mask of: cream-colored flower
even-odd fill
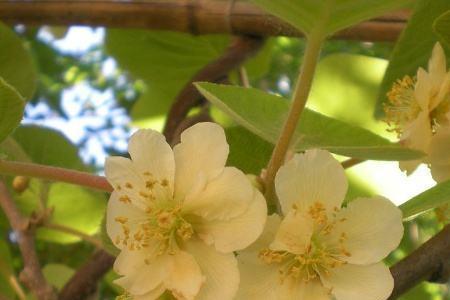
[[[408,147],[422,151],[427,154],[430,152],[431,141],[432,137],[436,132],[440,126],[446,126],[450,125],[450,73],[447,73],[446,66],[446,59],[444,51],[440,43],[435,44],[428,66],[428,72],[421,68],[417,71],[417,77],[414,79],[406,75],[402,80],[395,82],[392,89],[388,94],[389,104],[385,106],[386,120],[399,135],[401,143]],[[400,162],[400,168],[409,174],[412,173],[423,160],[408,161]]]
[[[238,258],[241,275],[241,282],[237,300],[327,300],[331,299],[344,300],[383,300],[388,298],[393,288],[393,279],[388,268],[380,261],[397,247],[403,234],[401,211],[388,200],[382,197],[360,198],[349,203],[347,207],[341,209],[341,205],[347,191],[347,181],[342,167],[326,150],[312,150],[297,156],[281,167],[276,177],[276,189],[285,217],[282,221],[276,214],[269,217],[264,232],[256,242],[238,254]]]
[[[136,300],[155,300],[167,290],[177,299],[199,299],[226,300],[234,298],[239,282],[239,273],[233,251],[245,248],[257,239],[263,229],[267,212],[265,201],[260,192],[253,188],[246,176],[238,169],[224,166],[229,152],[223,129],[215,123],[198,123],[181,134],[181,142],[172,150],[160,133],[152,130],[140,130],[131,137],[128,148],[131,158],[111,157],[107,159],[105,167],[106,177],[114,188],[107,207],[107,233],[121,251],[114,265],[116,272],[123,276],[115,282],[124,288]]]
[[[430,150],[428,160],[433,178],[435,180],[438,182],[442,182],[450,179],[450,126],[442,126],[437,129],[435,134],[433,135],[430,146]]]

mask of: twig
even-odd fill
[[[246,88],[250,88],[251,87],[250,82],[249,80],[247,71],[245,67],[241,66],[239,69],[239,75],[241,83],[242,86]]]
[[[302,36],[302,33],[288,24],[260,9],[254,5],[245,1],[236,1],[230,11],[228,1],[168,0],[140,0],[130,1],[80,0],[76,1],[70,0],[49,1],[45,0],[17,0],[15,1],[0,1],[0,19],[4,22],[11,24],[40,25],[83,25],[128,28],[140,28],[186,32],[194,34],[222,34],[272,36]],[[405,26],[409,13],[401,11],[358,24],[350,28],[337,33],[333,38],[373,41],[395,41]]]
[[[43,227],[54,230],[73,235],[82,239],[94,245],[96,248],[101,249],[103,248],[101,241],[80,231],[60,224],[50,223],[45,223],[41,226]]]
[[[20,278],[34,294],[39,300],[52,300],[56,299],[56,295],[51,286],[46,281],[42,273],[41,268],[35,249],[35,242],[33,234],[29,226],[28,220],[21,215],[13,200],[12,200],[4,183],[0,180],[0,205],[14,230],[18,236],[18,244],[23,258],[24,268],[20,275]]]
[[[391,272],[394,278],[395,283],[393,292],[388,300],[393,300],[395,299],[419,283],[424,280],[435,282],[443,283],[448,281],[450,277],[450,225],[447,225],[443,230],[395,265],[391,268]]]
[[[308,99],[321,49],[324,41],[324,36],[320,30],[310,35],[307,41],[302,63],[290,106],[289,113],[284,124],[280,135],[275,146],[266,169],[265,180],[265,195],[269,205],[272,209],[275,208],[276,213],[281,213],[281,209],[280,204],[276,197],[275,192],[274,180],[277,172],[285,160],[293,135],[296,130],[299,120]]]
[[[342,162],[341,164],[344,169],[347,169],[352,167],[365,161],[366,160],[354,158],[350,158]]]
[[[166,137],[168,141],[172,141],[176,130],[181,121],[186,117],[190,109],[199,103],[201,96],[192,83],[199,81],[204,81],[215,82],[223,80],[227,76],[229,72],[243,64],[243,62],[255,54],[262,46],[264,42],[263,38],[257,37],[244,36],[242,37],[236,37],[230,46],[226,50],[222,56],[207,65],[196,74],[193,77],[184,87],[175,100],[169,112],[163,133]]]
[[[69,281],[63,288],[59,296],[58,300],[83,300],[96,291],[97,283],[112,266],[115,258],[103,250],[100,250],[95,252],[85,264],[79,268]]]
[[[24,291],[14,274],[11,274],[8,279],[10,285],[15,292],[17,296],[20,300],[26,300],[26,295]]]
[[[84,172],[62,168],[30,163],[0,160],[0,174],[9,175],[21,175],[29,177],[34,177],[53,181],[57,181],[69,183],[107,192],[111,192],[114,190],[107,181],[105,177],[94,175]]]

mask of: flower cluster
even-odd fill
[[[388,268],[380,261],[397,246],[403,233],[401,211],[389,201],[380,197],[356,199],[345,208],[341,207],[348,185],[342,166],[327,151],[315,150],[296,155],[279,170],[275,179],[276,190],[285,218],[273,214],[268,219],[265,199],[242,172],[232,167],[225,167],[228,149],[223,129],[212,123],[199,123],[183,132],[180,143],[172,150],[161,134],[151,130],[140,130],[132,136],[129,145],[130,158],[112,157],[106,161],[105,173],[114,190],[109,201],[107,215],[107,233],[121,251],[114,265],[115,270],[121,277],[115,282],[127,291],[120,299],[148,300],[169,298],[183,300],[197,299],[216,300],[280,300],[303,299],[328,300],[334,297],[338,300],[358,299],[367,300],[386,300],[393,289],[393,280]]]
[[[395,83],[388,95],[389,103],[385,106],[386,120],[399,135],[400,141],[405,146],[425,152],[426,156],[423,160],[417,160],[400,162],[400,168],[409,174],[413,172],[420,163],[424,162],[430,165],[431,171],[434,179],[439,182],[450,179],[450,74],[447,70],[445,54],[441,45],[437,43],[434,47],[428,66],[428,72],[420,67],[415,78],[407,76]]]

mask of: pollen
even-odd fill
[[[133,185],[129,182],[126,182],[125,185],[125,187],[129,189],[133,189]]]
[[[124,195],[120,197],[119,200],[121,202],[125,204],[131,204],[131,200],[129,196],[125,195]]]
[[[387,94],[388,104],[384,104],[385,120],[388,125],[392,127],[390,131],[396,132],[399,136],[403,132],[404,126],[416,118],[420,112],[420,107],[414,96],[414,88],[416,83],[415,79],[409,76],[405,76],[405,77],[396,81],[393,85],[391,90]]]

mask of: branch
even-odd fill
[[[128,28],[140,28],[186,32],[194,34],[221,34],[267,36],[302,36],[300,32],[285,22],[271,15],[248,2],[238,0],[230,7],[230,1],[207,0],[157,0],[115,1],[99,0],[95,1],[81,0],[76,1],[70,0],[49,1],[45,0],[17,0],[15,1],[0,1],[0,19],[4,22],[12,24],[39,25],[83,25]],[[405,26],[409,13],[402,11],[394,13],[365,22],[337,33],[334,38],[342,39],[376,41],[395,41]]]
[[[23,258],[24,268],[19,277],[35,295],[40,300],[52,300],[56,299],[56,295],[51,286],[46,281],[41,270],[41,268],[35,249],[35,241],[28,220],[21,215],[13,200],[10,196],[6,186],[1,180],[0,183],[0,205],[9,221],[13,229],[16,233],[18,237],[18,245]]]
[[[176,138],[175,133],[179,125],[186,117],[190,109],[200,102],[201,96],[192,83],[199,81],[206,81],[215,82],[223,80],[228,74],[228,73],[242,65],[246,60],[255,54],[262,47],[264,40],[259,37],[244,36],[235,38],[231,45],[226,50],[222,56],[207,65],[196,74],[193,77],[184,87],[178,95],[173,104],[169,112],[163,133],[170,143]]]
[[[344,169],[347,169],[359,164],[363,162],[365,162],[365,160],[356,158],[351,158],[341,162],[341,164]]]
[[[391,268],[391,272],[394,278],[395,283],[393,292],[388,300],[392,300],[396,299],[401,295],[422,281],[425,280],[433,282],[443,283],[448,281],[450,277],[450,225],[447,225],[443,230],[395,265]]]
[[[77,271],[63,288],[59,296],[58,300],[83,300],[96,291],[97,283],[112,266],[115,258],[103,250],[100,250],[95,252],[87,262],[77,270]]]
[[[21,162],[6,161],[0,159],[0,174],[11,175],[20,175],[30,177],[34,177],[53,181],[57,181],[69,183],[107,192],[111,192],[114,190],[107,181],[105,177],[94,175],[84,172],[56,167],[48,166],[37,164]]]

